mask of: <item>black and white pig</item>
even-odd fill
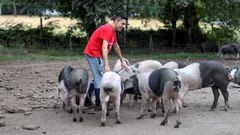
[[[123,82],[127,79],[131,78],[130,77],[130,76],[141,73],[152,71],[161,67],[162,65],[159,61],[153,60],[145,60],[140,62],[139,62],[129,66],[128,69],[125,69],[125,68],[121,70],[118,72],[117,72],[120,76]]]
[[[124,84],[124,91],[122,95],[121,102],[122,103],[126,95],[126,94],[130,94],[130,101],[129,105],[130,109],[132,107],[133,99],[132,101],[134,94],[135,96],[135,100],[137,96],[137,91],[131,91],[134,89],[128,89],[130,88],[125,86],[125,84],[127,84],[126,81],[130,79],[130,77],[135,75],[138,74],[146,72],[152,71],[156,69],[159,69],[162,65],[159,61],[153,60],[146,60],[142,61],[128,67],[130,68],[126,69],[123,69],[118,72],[118,73],[120,76]]]
[[[131,97],[130,95],[130,101],[129,105],[130,109],[131,109],[133,105],[133,101],[137,101],[137,97],[141,97],[139,90],[138,83],[137,75],[134,75],[132,76],[124,82],[124,87],[125,85],[124,90],[125,88],[123,95],[122,93],[121,103],[122,103],[124,98],[126,94],[130,94],[134,95],[134,100],[133,99],[132,95]],[[163,64],[163,65],[158,68],[165,68],[176,69],[185,67],[186,65],[183,63],[172,61],[170,61]]]
[[[60,92],[63,91],[66,93],[63,101],[66,106],[66,107],[70,107],[73,111],[73,121],[76,122],[78,117],[80,122],[83,122],[83,111],[86,94],[88,86],[88,72],[83,68],[74,68],[70,66],[67,66],[62,69],[58,77],[58,96],[57,100],[56,105],[57,106],[59,98]]]
[[[131,111],[134,101],[138,101],[138,98],[142,98],[141,97],[139,90],[138,83],[137,75],[134,75],[132,76],[124,82],[124,91],[122,95],[121,96],[121,104],[123,103],[123,99],[124,100],[126,95],[128,94],[131,96],[129,96],[130,98],[129,107]]]
[[[105,126],[106,122],[106,115],[109,108],[107,108],[107,103],[111,100],[115,107],[116,119],[116,123],[119,124],[121,123],[120,114],[120,98],[122,91],[122,84],[120,76],[116,73],[111,71],[104,73],[101,81],[100,90],[100,98],[102,106],[102,110],[101,125],[104,126]]]
[[[160,68],[162,69],[158,69],[151,72],[143,73],[138,76],[139,80],[139,89],[142,96],[142,104],[140,114],[137,118],[137,119],[141,119],[144,115],[144,110],[145,112],[147,104],[149,101],[151,97],[152,101],[152,113],[151,117],[154,118],[156,114],[157,101],[158,102],[160,97],[162,97],[163,106],[165,110],[164,118],[162,122],[161,121],[161,125],[165,125],[166,124],[168,120],[168,116],[173,107],[173,104],[176,109],[178,116],[176,123],[174,127],[178,128],[181,123],[180,120],[180,109],[182,104],[181,103],[181,99],[179,95],[179,92],[181,88],[181,80],[176,72],[172,69],[164,68]]]
[[[225,107],[224,110],[228,110],[229,107],[228,102],[228,92],[227,88],[229,83],[228,77],[228,73],[223,65],[217,62],[213,61],[205,61],[203,62],[199,62],[193,63],[189,65],[184,68],[179,69],[175,69],[175,70],[179,75],[182,81],[182,87],[181,91],[183,92],[182,99],[183,101],[185,94],[186,96],[187,92],[207,87],[211,87],[213,92],[214,98],[213,104],[210,110],[213,111],[217,106],[218,99],[219,97],[219,92],[218,90],[219,88],[224,98],[225,103]]]
[[[227,69],[228,73],[229,81],[236,83],[236,84],[240,85],[240,67],[232,67],[234,68],[229,68]]]
[[[186,66],[186,64],[178,62],[172,61],[170,61],[165,63],[159,68],[166,68],[177,69],[182,68]]]
[[[114,72],[119,72],[122,68],[121,62],[119,58],[115,63],[113,69]],[[124,58],[123,59],[128,66],[129,64],[129,63],[128,59]]]
[[[236,55],[236,58],[239,58],[240,48],[240,46],[236,44],[232,43],[231,44],[227,44],[222,46],[219,50],[218,55],[219,56],[222,58],[223,56],[228,57],[228,55],[233,55],[231,56]]]

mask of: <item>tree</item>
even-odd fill
[[[106,22],[106,17],[107,17],[111,18],[112,16],[124,11],[122,10],[123,8],[124,7],[120,4],[118,3],[121,3],[121,0],[80,0],[82,1],[76,0],[58,0],[58,8],[64,15],[65,16],[77,19],[78,21],[79,26],[81,29],[86,31],[87,35],[87,37],[90,37],[93,31],[100,25]]]
[[[213,40],[217,41],[218,44],[224,44],[227,42],[233,42],[233,40],[236,40],[232,37],[236,34],[234,30],[239,29],[240,23],[240,1],[234,0],[210,0],[212,1],[205,0],[201,0],[202,4],[203,12],[199,12],[199,13],[201,20],[202,21],[207,23],[218,22],[219,26],[219,27],[216,28],[212,26],[211,33],[210,33],[212,37],[210,38],[213,38],[209,40]]]
[[[0,2],[0,15],[2,15],[2,2]]]
[[[176,36],[177,24],[177,20],[181,20],[182,10],[181,6],[179,6],[175,0],[166,0],[163,4],[162,6],[163,8],[164,9],[162,14],[160,14],[159,19],[159,20],[163,20],[163,21],[167,27],[171,29],[172,31],[172,40],[171,45],[172,47],[176,47],[176,38],[177,34]]]
[[[43,13],[46,9],[50,10],[54,9],[56,4],[56,0],[40,0],[42,1],[36,0],[18,0],[16,4],[22,7],[21,11],[26,11],[30,17],[31,16],[34,15],[38,15],[40,19],[40,23],[39,30],[40,30],[39,35],[40,41],[42,41],[42,37],[43,23]]]

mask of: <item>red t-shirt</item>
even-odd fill
[[[112,49],[113,43],[114,45],[117,41],[116,33],[113,28],[112,25],[108,24],[106,24],[99,27],[99,28],[94,31],[89,40],[84,51],[84,54],[86,54],[92,57],[97,58],[102,58],[102,50],[103,40],[106,40],[108,43],[108,52],[109,54],[111,47]]]

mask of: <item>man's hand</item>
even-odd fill
[[[128,66],[124,60],[121,62],[122,67],[126,69],[128,69]]]
[[[110,68],[109,65],[105,65],[104,68],[104,72],[112,71],[111,70]]]

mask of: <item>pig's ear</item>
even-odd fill
[[[230,72],[231,70],[230,66],[229,68],[228,66],[226,69],[227,72]]]
[[[173,83],[173,85],[177,87],[181,87],[181,83],[180,80],[175,80]]]

